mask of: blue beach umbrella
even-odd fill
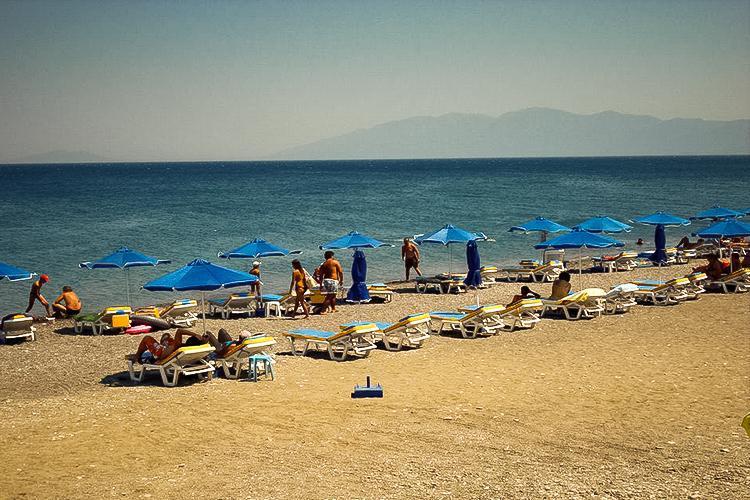
[[[732,218],[742,217],[746,213],[722,207],[717,205],[710,208],[697,213],[694,217],[690,217],[691,220],[713,220],[713,221]]]
[[[289,250],[270,243],[262,238],[256,238],[246,244],[227,252],[219,252],[218,257],[227,259],[248,258],[256,259],[266,257],[302,254],[301,250]]]
[[[79,267],[86,269],[118,269],[125,270],[126,282],[126,290],[128,305],[131,303],[130,298],[129,267],[152,267],[163,264],[167,264],[171,262],[170,260],[163,260],[148,256],[123,246],[112,253],[96,261],[79,263]]]
[[[650,259],[653,262],[660,265],[667,262],[666,247],[666,240],[665,227],[673,227],[686,226],[690,224],[689,220],[672,215],[668,213],[660,211],[650,215],[634,219],[633,221],[643,224],[656,226],[654,239],[655,243],[655,250]]]
[[[387,243],[385,243],[356,231],[352,231],[347,234],[331,241],[318,247],[322,250],[345,249],[364,248],[377,248],[385,246],[394,246]]]
[[[741,209],[740,212],[742,212],[746,215],[750,215],[750,207],[746,207],[748,208]]]
[[[577,229],[587,231],[593,233],[615,233],[628,232],[632,230],[632,226],[621,222],[606,216],[598,216],[589,219],[573,227],[573,229]]]
[[[550,233],[565,232],[571,231],[571,228],[560,224],[554,221],[541,217],[537,217],[518,226],[512,226],[509,230],[509,232],[522,232],[526,233],[533,232],[538,232],[542,233],[542,241],[546,240],[546,234]]]
[[[535,245],[535,249],[579,249],[579,277],[582,273],[582,266],[581,264],[582,256],[581,252],[583,248],[591,248],[600,249],[616,247],[623,247],[624,243],[609,237],[603,235],[581,230],[573,230],[572,232],[561,235],[547,241]]]
[[[724,238],[745,237],[750,236],[750,224],[745,222],[734,219],[730,219],[726,220],[720,221],[692,235],[704,238],[710,238],[717,239]]]
[[[0,280],[5,279],[9,281],[21,281],[31,279],[36,274],[0,261]]]
[[[150,291],[200,291],[202,300],[203,322],[204,333],[206,329],[205,320],[205,292],[250,285],[258,280],[256,276],[240,271],[219,266],[202,259],[196,259],[183,267],[145,284],[143,288]]]
[[[470,241],[483,240],[488,240],[487,236],[482,233],[472,232],[449,224],[431,233],[419,235],[415,238],[415,242],[419,244],[427,243],[436,244],[441,244],[449,247],[449,274],[452,274],[452,253],[450,245],[456,243],[466,244]]]
[[[371,299],[366,285],[367,265],[365,255],[361,249],[355,249],[353,257],[353,262],[351,270],[352,284],[348,291],[346,300],[349,302],[358,302],[356,303],[369,302]]]

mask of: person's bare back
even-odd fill
[[[340,264],[337,260],[333,258],[328,258],[320,267],[320,272],[323,279],[331,279],[336,281],[340,281],[343,274],[342,268]]]

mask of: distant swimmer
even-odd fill
[[[401,250],[402,260],[404,261],[405,269],[405,277],[407,281],[410,279],[410,271],[412,267],[418,276],[423,276],[419,268],[420,258],[420,254],[419,249],[416,244],[412,242],[409,237],[403,239],[403,245]]]
[[[30,292],[28,306],[25,312],[29,313],[32,309],[36,301],[38,301],[45,307],[48,318],[53,315],[51,306],[41,293],[41,289],[43,285],[50,281],[48,275],[42,274],[32,285]]]

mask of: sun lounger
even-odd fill
[[[682,277],[670,280],[666,282],[653,284],[646,283],[642,284],[634,283],[639,287],[634,292],[634,297],[638,303],[657,305],[674,305],[687,299],[689,295],[685,288],[691,283],[687,278]]]
[[[394,292],[388,286],[383,283],[376,283],[372,284],[368,284],[367,287],[368,292],[371,298],[379,299],[386,303],[391,302],[393,297]]]
[[[499,329],[511,332],[518,328],[531,329],[540,321],[539,315],[544,307],[540,299],[523,299],[504,307],[501,311],[497,312],[497,316],[502,320],[503,324]],[[481,307],[473,305],[458,308],[460,312],[471,312]]]
[[[508,329],[500,314],[506,308],[501,305],[487,305],[478,307],[472,311],[466,312],[430,312],[430,317],[432,321],[432,330],[439,334],[445,331],[459,331],[464,338],[475,338],[479,335],[494,335],[499,331]]]
[[[421,347],[424,341],[430,337],[430,314],[424,313],[411,315],[403,318],[395,323],[376,323],[378,330],[373,335],[374,339],[378,340],[382,340],[384,346],[387,350],[394,351],[400,350],[405,346],[416,348]]]
[[[546,315],[550,313],[562,312],[567,320],[576,320],[586,318],[593,318],[601,315],[604,310],[604,298],[607,294],[604,290],[597,288],[590,288],[576,292],[557,300],[545,298],[541,299],[543,306],[542,316]]]
[[[130,317],[132,311],[130,307],[124,306],[119,306],[115,307],[109,307],[97,314],[80,314],[74,317],[74,331],[77,333],[82,333],[86,327],[90,327],[94,335],[100,335],[105,331],[111,329],[123,331],[131,326]]]
[[[308,329],[292,330],[285,335],[290,339],[292,354],[305,356],[310,348],[326,350],[332,360],[340,361],[345,360],[350,353],[358,356],[365,357],[369,355],[370,351],[376,348],[373,342],[373,333],[378,332],[378,327],[373,323],[355,325],[337,332]],[[297,342],[302,343],[302,350],[298,349]]]
[[[676,289],[684,293],[684,299],[697,299],[699,295],[705,292],[703,284],[707,278],[706,274],[701,272],[696,272],[684,276],[684,279],[670,280],[670,284]],[[666,284],[667,282],[655,280],[634,280],[632,283],[642,287],[655,287]]]
[[[239,377],[243,369],[249,369],[250,362],[249,359],[252,355],[263,353],[266,348],[276,344],[275,340],[272,336],[265,334],[260,334],[247,338],[240,343],[232,345],[222,357],[216,356],[214,360],[217,369],[222,369],[226,378],[231,379],[235,379]]]
[[[480,272],[482,279],[482,283],[485,285],[490,285],[498,283],[496,279],[498,272],[498,268],[495,266],[484,266],[480,268]]]
[[[223,319],[227,319],[233,314],[244,314],[249,315],[255,312],[255,296],[249,293],[246,292],[242,293],[234,293],[225,298],[219,299],[209,299],[209,312],[212,314],[220,314]]]
[[[498,270],[499,278],[514,282],[522,281],[539,282],[549,282],[554,281],[565,268],[562,262],[558,261],[550,261],[549,263],[537,265],[536,267],[523,267],[525,266],[506,268],[502,268]]]
[[[628,271],[636,267],[636,261],[638,254],[634,252],[622,252],[618,254],[611,256],[594,257],[592,260],[596,266],[602,268],[605,272]]]
[[[704,287],[708,290],[720,291],[723,293],[740,293],[747,292],[750,288],[750,269],[746,268],[742,268],[728,275],[722,277],[717,280],[707,280]]]
[[[33,324],[33,317],[26,314],[17,314],[3,321],[0,331],[0,343],[4,343],[8,340],[24,339],[35,340],[35,334],[36,330]]]
[[[636,290],[638,290],[638,286],[632,283],[625,283],[614,287],[603,297],[604,301],[604,308],[603,313],[608,315],[615,314],[624,313],[637,304],[634,295]]]
[[[147,371],[158,371],[165,386],[172,387],[176,386],[180,375],[203,375],[210,380],[215,369],[207,358],[215,349],[208,344],[196,346],[188,346],[179,348],[168,357],[157,362],[144,364],[128,359],[128,369],[131,380],[141,383]]]
[[[441,294],[455,292],[465,292],[466,288],[463,282],[463,278],[438,275],[439,276],[429,277],[420,276],[416,278],[415,285],[417,293],[426,293],[433,290]]]
[[[197,301],[190,299],[178,299],[163,309],[159,311],[159,317],[167,321],[174,326],[185,327],[192,327],[198,319],[196,312],[198,309],[198,305]]]

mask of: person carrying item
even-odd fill
[[[334,257],[334,252],[329,250],[325,252],[324,256],[326,260],[319,268],[318,277],[321,288],[321,292],[326,295],[320,313],[322,315],[329,311],[329,307],[331,312],[335,312],[336,298],[338,290],[343,285],[344,277],[342,268],[340,264]]]
[[[570,283],[571,277],[568,271],[564,271],[560,273],[558,278],[553,282],[551,294],[549,298],[554,300],[558,300],[565,297],[569,294],[571,290],[571,285]]]
[[[402,260],[404,261],[405,269],[405,275],[406,281],[409,281],[411,268],[413,268],[418,276],[423,276],[419,268],[420,256],[419,248],[413,243],[409,237],[403,239],[403,245],[401,251]]]
[[[82,306],[82,302],[70,286],[64,286],[61,295],[56,299],[52,305],[54,309],[55,315],[61,318],[69,318],[75,316],[81,312]]]
[[[293,271],[290,286],[289,293],[295,295],[295,302],[291,317],[295,319],[299,307],[301,306],[305,315],[305,319],[309,318],[309,307],[305,300],[305,294],[308,290],[307,275],[299,260],[295,259],[292,262]]]
[[[48,317],[53,316],[52,308],[41,292],[42,286],[50,281],[48,275],[42,274],[32,285],[30,292],[28,306],[25,312],[29,313],[32,309],[36,301],[38,301],[45,307]]]
[[[522,300],[530,298],[534,298],[539,299],[541,295],[531,290],[528,286],[525,285],[521,287],[520,293],[515,295],[507,306],[510,306]]]

